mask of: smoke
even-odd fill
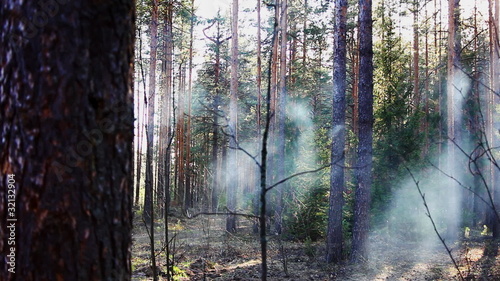
[[[448,245],[452,246],[454,240],[459,237],[461,230],[463,210],[463,197],[465,190],[458,182],[463,183],[467,176],[467,159],[457,146],[464,148],[468,147],[471,141],[466,134],[460,133],[464,110],[462,110],[470,88],[470,81],[466,75],[459,71],[454,75],[453,80],[453,109],[448,118],[453,118],[455,128],[458,132],[446,140],[437,155],[424,166],[409,167],[416,179],[416,183],[409,174],[398,184],[392,188],[393,192],[390,204],[387,208],[384,217],[383,223],[376,225],[372,228],[369,248],[372,261],[376,263],[389,262],[393,257],[389,251],[399,251],[405,249],[412,252],[407,261],[415,262],[425,262],[432,252],[444,252],[445,250],[434,229],[429,216],[433,218],[438,232],[444,238]],[[425,197],[425,202],[429,209],[429,213],[425,210],[424,201],[417,190],[417,183]]]

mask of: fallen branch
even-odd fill
[[[259,216],[253,215],[252,214],[238,213],[231,211],[226,207],[227,212],[202,212],[191,215],[187,214],[187,216],[185,216],[189,219],[192,219],[202,215],[228,215],[228,214],[237,216],[241,216],[255,219],[259,219]]]

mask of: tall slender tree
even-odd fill
[[[356,261],[362,261],[366,259],[367,255],[367,239],[369,227],[369,212],[371,192],[372,175],[373,135],[373,62],[372,15],[372,0],[359,0],[359,54],[360,58],[359,69],[359,94],[358,98],[359,110],[359,137],[357,159],[357,166],[358,166],[356,178],[357,182],[357,186],[355,194],[354,221],[351,260]]]
[[[448,49],[447,70],[448,74],[447,85],[446,105],[447,109],[447,136],[448,140],[447,145],[447,156],[446,165],[449,171],[452,176],[460,178],[458,167],[456,154],[457,154],[456,144],[461,145],[460,140],[460,121],[461,104],[458,102],[459,96],[464,94],[461,89],[460,72],[460,54],[461,48],[459,32],[460,16],[460,0],[450,0],[448,3],[449,7],[448,14]],[[448,238],[456,238],[458,224],[453,220],[448,220],[447,233]],[[459,203],[458,193],[451,191],[449,199]],[[449,188],[456,188],[455,182],[450,181]]]
[[[220,173],[222,164],[221,165],[220,148],[220,139],[222,139],[219,132],[220,123],[219,118],[221,113],[220,110],[221,102],[222,76],[221,70],[222,66],[221,50],[224,43],[232,38],[230,36],[224,39],[222,32],[222,20],[219,13],[209,26],[203,29],[203,32],[206,38],[212,42],[214,46],[215,59],[213,64],[213,95],[211,107],[213,121],[212,124],[212,147],[211,152],[212,178],[210,199],[213,211],[216,211],[218,204],[218,198],[220,191],[220,185],[223,184]],[[216,30],[215,36],[209,36],[206,32],[214,26]]]
[[[279,76],[277,94],[277,109],[276,113],[277,117],[275,131],[276,129],[276,150],[275,161],[276,173],[275,180],[280,180],[285,178],[285,132],[286,110],[287,88],[286,80],[287,68],[287,50],[288,4],[288,0],[280,0],[280,10],[279,25],[280,37]],[[277,234],[282,232],[282,216],[284,201],[284,196],[285,184],[282,184],[276,188],[277,197],[275,213],[275,226]]]
[[[491,89],[486,95],[486,139],[490,148],[496,147],[498,141],[495,133],[495,105],[497,104],[498,98],[495,94],[500,92],[500,80],[498,76],[500,75],[500,47],[499,34],[500,2],[497,0],[489,0],[489,41],[489,77],[489,88]],[[498,171],[494,164],[490,162],[488,176],[489,180],[488,183],[490,188],[493,193],[497,203],[500,202],[500,187],[498,184]],[[500,225],[497,223],[493,223],[492,228],[494,238],[495,237],[500,237]],[[488,219],[493,222],[495,221],[495,214],[489,212]]]
[[[230,90],[229,118],[228,122],[229,136],[229,143],[227,179],[228,179],[226,194],[227,198],[227,206],[230,211],[235,211],[236,205],[236,196],[239,186],[239,178],[238,173],[235,173],[234,168],[238,166],[237,148],[238,142],[238,107],[237,103],[238,97],[238,68],[239,64],[238,57],[238,22],[239,6],[238,0],[233,0],[232,5],[232,22],[231,29],[232,33],[231,38],[231,67]],[[227,216],[226,225],[226,230],[229,232],[236,232],[236,216],[232,214]]]
[[[344,153],[345,147],[345,130],[346,108],[346,46],[347,24],[347,16],[348,0],[335,0],[335,22],[334,33],[335,43],[333,85],[333,104],[332,127],[331,163],[335,163],[331,166],[330,177],[330,192],[328,218],[327,243],[327,254],[326,258],[327,262],[339,262],[342,258],[342,247],[343,243],[342,220],[343,196],[345,181],[343,164],[345,163],[345,157]]]
[[[170,189],[171,181],[170,172],[171,166],[171,156],[172,130],[171,119],[173,108],[172,102],[173,86],[173,57],[174,53],[173,30],[174,4],[174,0],[169,0],[165,2],[164,16],[164,29],[163,52],[162,83],[163,116],[162,120],[161,133],[163,145],[162,160],[163,158],[163,167],[164,187],[164,205],[165,219],[169,209],[169,204],[171,199],[170,195],[171,191]]]
[[[150,43],[150,55],[149,74],[148,97],[147,103],[148,115],[148,119],[146,127],[146,174],[145,194],[144,201],[144,210],[143,215],[144,221],[150,224],[152,220],[153,212],[153,161],[154,129],[155,96],[156,84],[156,73],[157,51],[157,40],[158,18],[158,0],[151,0]]]
[[[0,250],[2,254],[0,280],[130,280],[131,271],[130,254],[132,219],[132,172],[133,111],[132,72],[134,40],[134,1],[70,1],[54,1],[40,9],[39,3],[31,1],[0,1],[0,44],[2,48],[0,55],[0,109],[0,182],[0,216],[2,223]],[[7,209],[7,185],[9,181],[9,191],[15,192],[15,210]],[[8,218],[17,220],[9,222],[15,235],[15,245],[5,243],[12,235],[5,229]],[[8,270],[7,257],[9,253],[15,255],[15,263],[12,272]],[[46,19],[35,24],[34,19]]]
[[[420,58],[419,37],[420,37],[419,30],[419,16],[420,8],[419,1],[415,0],[413,3],[413,72],[414,90],[413,88],[414,94],[414,103],[413,107],[415,111],[419,109],[421,100],[419,83],[420,85],[420,76],[419,74],[420,70],[420,66],[419,62]]]

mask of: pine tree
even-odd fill
[[[372,177],[373,131],[373,54],[372,31],[372,0],[359,0],[359,34],[360,42],[359,53],[360,59],[359,72],[359,95],[358,99],[359,109],[359,140],[357,158],[357,164],[358,168],[356,177],[357,185],[355,197],[353,235],[351,259],[354,261],[362,261],[366,259],[367,255],[367,239],[369,227],[369,215]]]
[[[334,73],[333,106],[332,129],[331,163],[332,163],[330,175],[330,193],[328,218],[327,243],[327,254],[326,258],[327,262],[339,262],[342,258],[342,248],[343,242],[342,221],[343,195],[345,184],[344,170],[343,166],[345,162],[345,135],[346,103],[346,86],[347,82],[346,71],[346,62],[347,10],[348,4],[347,0],[337,0],[335,3],[335,28],[334,32],[335,36]]]

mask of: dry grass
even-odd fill
[[[350,280],[354,281],[397,280],[457,280],[457,273],[445,252],[440,247],[425,249],[411,243],[395,243],[374,235],[371,239],[374,245],[371,249],[371,259],[364,265],[326,265],[323,259],[324,241],[314,243],[282,242],[272,235],[269,239],[269,280]],[[238,233],[234,235],[225,232],[225,218],[221,216],[201,216],[194,219],[173,218],[169,224],[172,233],[176,234],[176,247],[175,256],[176,264],[182,274],[178,276],[178,280],[260,280],[260,253],[259,238],[252,233],[251,222],[245,219],[240,219]],[[500,259],[498,254],[499,242],[486,237],[476,237],[454,244],[454,253],[458,259],[463,275],[470,280],[500,280]],[[149,256],[149,239],[143,225],[136,222],[133,238],[134,242],[132,250],[133,280],[152,280]],[[165,254],[157,250],[157,261],[160,271],[160,280],[165,280]],[[162,249],[163,232],[162,223],[158,223],[156,237],[156,249]],[[284,257],[286,259],[288,275],[284,269]]]

